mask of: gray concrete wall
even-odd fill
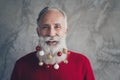
[[[80,52],[88,57],[90,60],[95,74],[96,80],[120,80],[120,0],[0,0],[0,80],[9,80],[15,61],[22,56],[25,55],[30,52],[35,50],[35,45],[36,47],[38,36],[37,38],[36,31],[36,19],[39,12],[43,7],[48,6],[56,6],[61,8],[67,13],[68,19],[68,23],[69,31],[67,39],[67,44],[69,49],[75,51]]]

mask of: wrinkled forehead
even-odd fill
[[[62,15],[63,13],[63,15],[66,19],[66,15],[65,12],[58,8],[54,7],[46,7],[42,9],[39,14],[37,19],[37,23],[41,18],[41,16],[43,16],[46,12],[51,11],[57,11],[61,13]]]
[[[55,13],[53,14],[58,14],[64,17],[64,15],[60,10],[56,9],[50,9],[46,11],[45,11],[42,16],[47,15],[45,14]]]
[[[64,16],[60,11],[56,9],[51,9],[53,10],[49,10],[44,13],[41,17],[41,19],[48,17],[49,18],[50,17],[52,17],[55,18],[53,17],[57,18],[61,17],[64,18]]]
[[[53,9],[54,10],[49,10],[41,16],[41,19],[39,21],[40,24],[46,22],[57,22],[62,21],[60,22],[65,21],[64,18],[65,20],[64,16],[59,10]]]

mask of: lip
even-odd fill
[[[57,45],[58,43],[58,41],[46,41],[47,44],[51,46]]]

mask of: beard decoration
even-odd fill
[[[54,36],[50,37],[48,36],[44,37],[40,36],[39,39],[39,44],[40,48],[38,48],[39,50],[37,52],[37,56],[39,60],[39,65],[42,66],[45,64],[47,65],[45,66],[49,66],[49,64],[53,64],[55,69],[58,69],[59,67],[59,65],[58,64],[63,61],[64,63],[68,63],[67,58],[67,52],[68,54],[66,43],[66,36],[62,37]]]

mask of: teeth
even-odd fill
[[[49,45],[55,45],[59,42],[57,41],[47,41],[46,43]]]

